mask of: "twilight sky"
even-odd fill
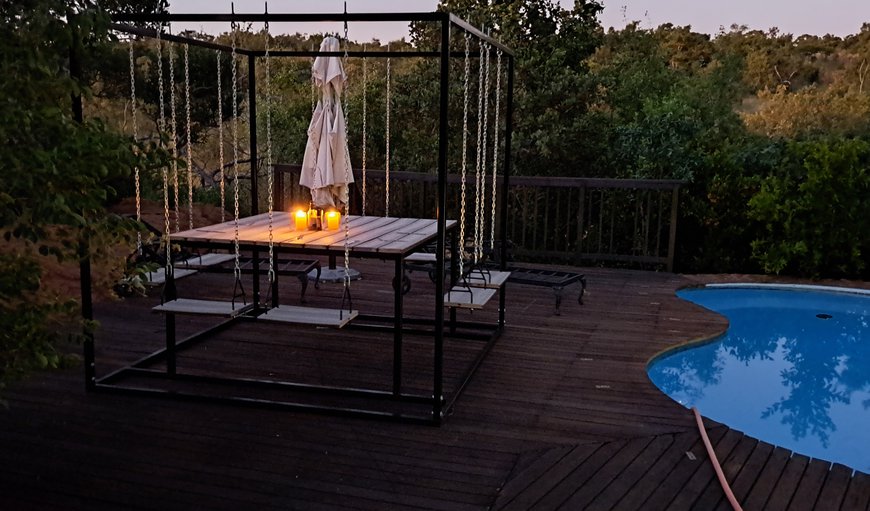
[[[605,9],[600,19],[603,26],[621,28],[629,21],[640,21],[643,28],[653,28],[667,21],[676,25],[691,25],[695,31],[716,34],[722,26],[728,29],[732,23],[747,25],[752,29],[766,30],[775,26],[783,33],[823,35],[829,33],[840,36],[858,33],[863,22],[870,22],[870,0],[728,0],[604,0]],[[438,0],[347,0],[348,12],[426,12],[435,10]],[[342,12],[343,0],[271,0],[270,12]],[[384,42],[408,35],[405,24],[369,24],[352,24],[349,35],[352,40],[367,41],[375,37]],[[170,11],[176,13],[199,12],[203,13],[230,12],[230,0],[171,0]],[[274,24],[272,29],[277,32],[308,32],[341,31],[340,25],[310,24],[296,26]],[[235,0],[236,12],[263,12],[263,2],[256,0]],[[174,32],[186,28],[201,29],[207,32],[220,32],[228,29],[221,24],[198,24],[194,26],[175,25]],[[573,5],[573,0],[558,0],[565,6]]]

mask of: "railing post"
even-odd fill
[[[672,194],[671,216],[669,232],[668,252],[667,261],[667,272],[674,272],[675,243],[676,238],[678,215],[679,185],[675,185]]]
[[[585,214],[585,205],[586,185],[584,184],[579,187],[579,204],[577,234],[575,261],[575,265],[580,265],[582,261],[582,252],[584,232]]]

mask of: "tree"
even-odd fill
[[[108,42],[108,16],[101,6],[89,1],[78,1],[72,6],[60,0],[34,0],[4,4],[0,29],[0,76],[0,95],[5,98],[0,117],[0,230],[5,240],[0,256],[0,341],[0,387],[34,368],[56,367],[62,360],[54,350],[55,342],[74,331],[51,319],[60,314],[68,319],[77,308],[66,296],[46,296],[40,285],[40,255],[66,259],[82,257],[79,240],[88,237],[107,242],[94,244],[90,255],[107,255],[104,248],[119,236],[118,224],[105,215],[104,206],[112,193],[106,182],[129,174],[134,167],[146,169],[160,163],[160,154],[150,145],[134,144],[127,138],[108,129],[104,123],[94,119],[77,122],[73,114],[73,95],[88,94],[87,86],[70,75],[71,52],[97,47]]]
[[[597,155],[598,145],[595,141],[599,133],[586,115],[596,93],[595,83],[590,80],[586,58],[593,53],[601,37],[601,28],[595,16],[603,9],[599,1],[579,0],[568,10],[552,0],[505,0],[492,2],[481,0],[448,0],[440,3],[439,10],[449,11],[490,32],[492,36],[513,49],[516,54],[514,132],[514,167],[519,174],[579,175]],[[431,47],[436,39],[433,27],[416,23],[412,28],[411,40],[417,47]],[[462,50],[461,38],[453,38],[458,42],[454,49]],[[452,114],[452,119],[461,119],[458,112]],[[458,69],[452,76],[462,76]],[[583,144],[572,143],[579,140],[587,141]]]

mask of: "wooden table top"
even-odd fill
[[[350,215],[349,220],[349,236],[348,243],[351,253],[362,254],[406,254],[437,236],[437,219],[424,219]],[[272,235],[276,247],[296,249],[300,251],[311,250],[344,252],[344,225],[338,230],[319,231],[295,230],[295,220],[292,213],[282,211],[273,213]],[[233,220],[226,222],[171,234],[171,239],[176,242],[205,242],[224,245],[232,243],[234,239],[235,225]],[[242,245],[269,246],[268,213],[239,219],[239,238]],[[447,230],[457,226],[456,220],[447,220]]]

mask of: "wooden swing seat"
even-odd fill
[[[202,269],[206,269],[234,260],[234,254],[210,253],[205,253],[207,254],[195,255],[175,264],[184,266],[185,268]]]
[[[477,287],[466,287],[457,285],[444,295],[444,306],[453,308],[474,309],[472,310],[481,309],[496,293],[496,289]]]
[[[235,317],[248,311],[253,308],[253,304],[248,304],[234,303],[230,301],[221,301],[178,298],[154,307],[152,310],[159,312],[166,313],[219,316],[226,317]]]
[[[166,279],[164,268],[159,268],[145,274],[145,280],[144,284],[148,286],[158,286],[164,284]],[[198,271],[194,269],[180,269],[176,268],[174,271],[174,279],[177,280],[194,274]]]
[[[327,327],[342,328],[352,320],[358,316],[359,310],[345,311],[347,310],[282,305],[268,310],[256,318],[259,320],[284,323],[308,325],[323,327]]]

